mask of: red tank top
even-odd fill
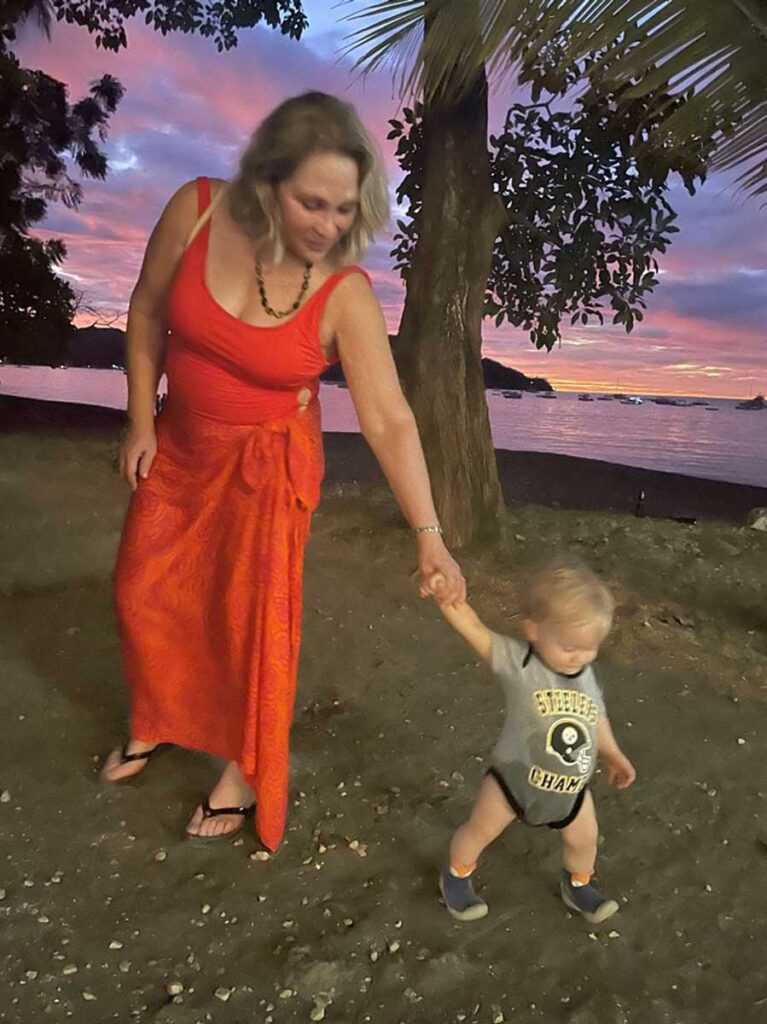
[[[319,330],[322,311],[333,289],[350,273],[360,273],[369,281],[368,275],[359,266],[347,266],[330,276],[290,320],[267,327],[248,325],[225,310],[212,296],[205,281],[210,224],[209,220],[184,253],[172,284],[167,309],[169,332],[166,366],[169,403],[226,423],[251,424],[289,416],[298,409],[297,395],[305,388],[310,388],[312,405],[317,401],[320,374],[328,365],[321,347]],[[209,178],[197,178],[199,214],[210,204],[211,192]]]

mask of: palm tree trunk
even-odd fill
[[[430,473],[437,508],[447,541],[454,548],[498,533],[503,504],[491,434],[481,368],[481,331],[483,299],[499,222],[499,207],[492,192],[487,144],[487,84],[484,71],[460,101],[436,102],[426,108],[423,121],[424,163],[421,212],[418,217],[418,240],[408,272],[406,298],[395,353],[403,386],[416,417]]]

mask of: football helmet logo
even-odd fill
[[[583,725],[574,719],[558,719],[550,728],[547,735],[546,748],[547,753],[555,755],[565,767],[576,767],[582,775],[588,774],[591,769],[593,758],[591,752],[592,744],[589,733]]]

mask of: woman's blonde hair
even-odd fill
[[[285,254],[275,187],[290,177],[304,160],[317,153],[338,153],[353,158],[359,170],[359,209],[352,228],[336,243],[335,252],[341,263],[353,263],[362,256],[377,230],[387,223],[389,215],[388,183],[381,156],[375,143],[351,105],[325,93],[309,92],[287,100],[274,109],[258,127],[241,159],[238,173],[228,190],[231,216],[256,240],[270,244],[272,257],[279,262]]]
[[[551,621],[560,623],[589,622],[600,622],[608,631],[612,623],[615,602],[607,586],[589,567],[578,558],[566,556],[548,562],[536,571],[527,581],[521,593],[522,610],[525,617],[537,622]]]

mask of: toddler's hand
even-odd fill
[[[631,762],[621,751],[606,758],[606,770],[607,780],[609,784],[621,790],[628,788],[636,780],[636,770]]]
[[[444,598],[444,594],[446,586],[446,579],[444,575],[440,570],[431,575],[429,579],[429,585],[430,589],[425,593],[436,598],[439,604]]]

